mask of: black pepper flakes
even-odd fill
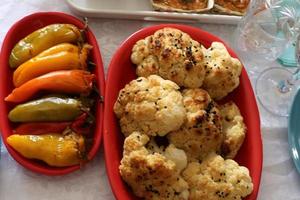
[[[161,46],[161,42],[159,40],[155,40],[155,48],[160,48]]]
[[[192,51],[191,47],[187,47],[186,50],[186,55],[187,57],[191,57],[192,55]]]
[[[191,70],[192,66],[193,68],[193,63],[189,61],[189,63],[188,61],[185,65],[185,69],[188,71]]]
[[[171,55],[170,54],[171,50],[167,48],[168,49],[164,49],[161,55],[162,55],[162,57],[166,59],[167,58]]]

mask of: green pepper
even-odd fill
[[[11,53],[9,60],[9,64],[11,68],[16,68],[21,64],[35,56],[41,52],[57,44],[64,43],[74,43],[78,41],[82,40],[81,32],[76,26],[69,24],[52,24],[45,27],[35,31],[27,36],[23,39],[18,42],[14,47]]]
[[[56,122],[63,121],[72,121],[76,119],[79,115],[83,113],[83,107],[81,101],[71,98],[49,97],[45,97],[47,98],[43,98],[27,102],[28,103],[20,104],[18,105],[9,112],[8,118],[13,122],[42,122],[49,121],[47,122],[56,121]]]

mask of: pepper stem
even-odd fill
[[[96,86],[94,84],[92,89],[96,92],[99,97],[99,100],[102,104],[104,102],[104,98],[100,93],[100,92]]]

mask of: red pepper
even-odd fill
[[[72,122],[42,122],[24,123],[20,124],[14,131],[14,134],[25,135],[29,134],[34,135],[44,134],[49,133],[61,133],[68,127],[69,127],[75,132],[79,134],[88,134],[90,131],[90,125],[86,127],[87,113],[83,113],[76,119]]]
[[[60,133],[64,131],[67,127],[71,125],[71,122],[35,122],[31,123],[24,123],[19,125],[14,131],[15,134],[25,135],[28,134],[36,135],[48,133]]]
[[[85,113],[81,114],[71,125],[71,128],[74,132],[82,134],[87,134],[89,133],[91,128],[90,124],[87,124],[87,115],[88,117],[87,113]]]

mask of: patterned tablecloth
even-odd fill
[[[83,199],[87,200],[98,199],[108,200],[114,198],[107,179],[104,162],[103,149],[97,154],[96,158],[83,169],[74,173],[60,177],[50,177],[37,174],[27,170],[14,161],[2,144],[0,159],[0,200],[38,200],[43,199],[52,200],[70,200]],[[259,195],[258,199],[265,200],[282,199],[286,200],[295,199],[300,199],[300,177],[297,173],[288,151],[287,134],[287,119],[273,116],[267,112],[259,105],[260,111],[264,152],[264,157],[263,172]],[[102,19],[89,19],[89,24],[96,36],[100,46],[106,72],[111,58],[114,52],[124,39],[134,32],[144,27],[154,24],[154,22]],[[10,26],[16,21],[28,14],[39,11],[60,11],[68,13],[71,12],[63,0],[1,0],[0,9],[0,46],[4,37]],[[216,35],[220,37],[230,45],[233,46],[235,40],[233,34],[236,27],[229,25],[197,24],[192,24]],[[252,82],[252,85],[260,72],[268,66],[259,66],[256,61],[247,59],[243,61]],[[272,66],[279,65],[274,63]]]

